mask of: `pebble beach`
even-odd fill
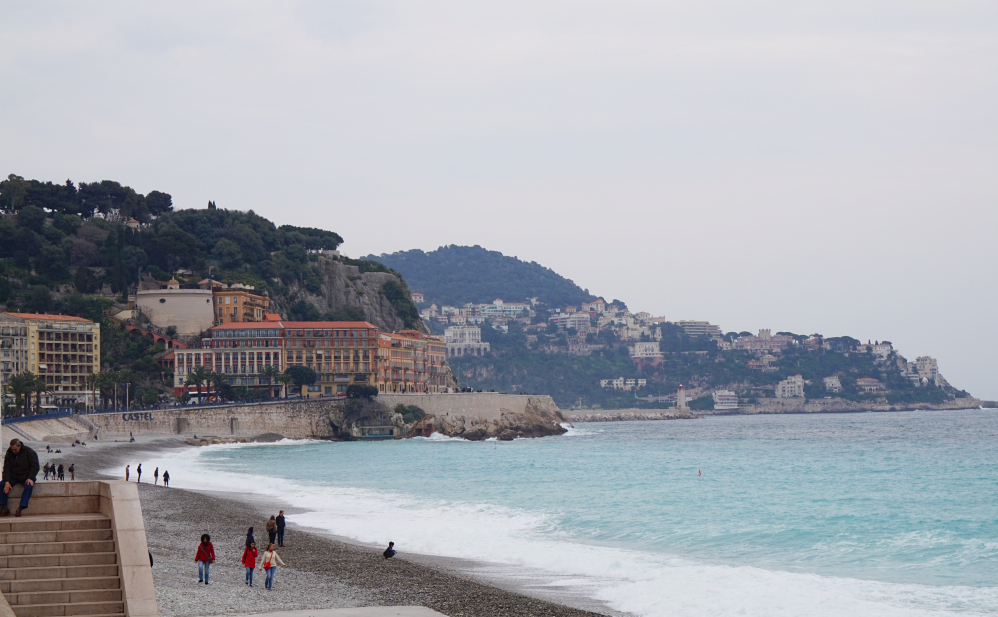
[[[283,505],[268,507],[232,493],[214,495],[152,485],[151,469],[146,469],[139,487],[147,539],[155,563],[153,569],[159,612],[162,617],[179,617],[348,607],[418,605],[428,607],[449,616],[528,616],[577,617],[616,614],[610,611],[596,613],[562,605],[492,585],[427,557],[400,555],[393,560],[382,559],[381,549],[344,542],[319,533],[298,529],[290,522],[284,548],[277,551],[287,567],[278,568],[273,591],[265,590],[263,570],[256,571],[253,588],[245,585],[245,568],[240,564],[247,528],[253,526],[261,555],[267,539],[265,519]],[[124,464],[141,462],[139,453],[160,448],[189,447],[176,437],[144,438],[136,443],[92,442],[90,446],[70,448],[61,444],[62,454],[46,454],[44,444],[32,443],[42,462],[75,463],[77,480],[123,479]],[[217,555],[208,587],[198,583],[194,554],[200,533],[209,532]],[[108,478],[95,471],[121,467],[122,477]]]

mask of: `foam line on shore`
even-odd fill
[[[548,575],[534,578],[532,585],[543,585],[561,579],[562,586],[579,590],[615,609],[647,617],[669,614],[704,615],[718,614],[852,616],[856,614],[876,616],[986,614],[998,610],[998,589],[889,583],[770,570],[747,566],[703,563],[677,556],[589,543],[559,528],[553,519],[545,514],[494,505],[430,500],[404,494],[267,476],[265,468],[241,474],[212,468],[201,460],[202,453],[276,444],[229,444],[151,453],[144,463],[147,475],[154,466],[170,470],[174,487],[213,492],[236,492],[275,499],[306,511],[289,517],[290,523],[318,529],[362,543],[381,544],[391,539],[405,552],[491,562],[509,570]],[[282,446],[305,445],[312,442],[278,442]]]

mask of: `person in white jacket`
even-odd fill
[[[278,555],[274,549],[274,543],[269,543],[265,552],[264,552],[258,569],[264,569],[266,574],[265,584],[266,590],[272,590],[273,580],[276,571],[277,564],[284,566],[286,565]]]

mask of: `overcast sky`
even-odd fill
[[[951,383],[981,397],[998,399],[996,265],[998,261],[998,4],[991,0],[787,2],[518,2],[497,2],[63,3],[3,2],[0,13],[0,173],[57,181],[117,180],[140,191],[169,191],[177,208],[204,207],[210,198],[223,208],[252,209],[277,223],[324,227],[342,234],[347,255],[476,244],[548,266],[593,292],[670,319],[707,319],[728,331],[766,329],[890,340],[906,356],[933,355]]]

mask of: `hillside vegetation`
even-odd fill
[[[427,253],[419,249],[367,257],[386,265],[401,274],[413,290],[423,293],[427,303],[460,306],[466,303],[490,303],[497,298],[512,302],[536,297],[539,302],[551,306],[576,305],[596,298],[570,280],[535,262],[526,262],[477,246],[448,245]]]
[[[124,302],[127,294],[177,278],[182,286],[192,287],[208,276],[223,283],[246,283],[271,296],[271,310],[294,320],[368,320],[385,329],[424,328],[402,276],[379,263],[322,255],[319,251],[336,249],[344,240],[335,231],[278,225],[252,212],[219,209],[209,202],[208,208],[174,211],[170,194],[156,190],[144,195],[115,181],[56,184],[10,176],[0,183],[0,310],[71,314],[101,322],[104,335],[102,365],[105,370],[129,370],[135,375],[137,391],[148,399],[155,398],[142,388],[166,392],[172,378],[156,362],[165,349],[122,329],[105,314],[114,302]]]

